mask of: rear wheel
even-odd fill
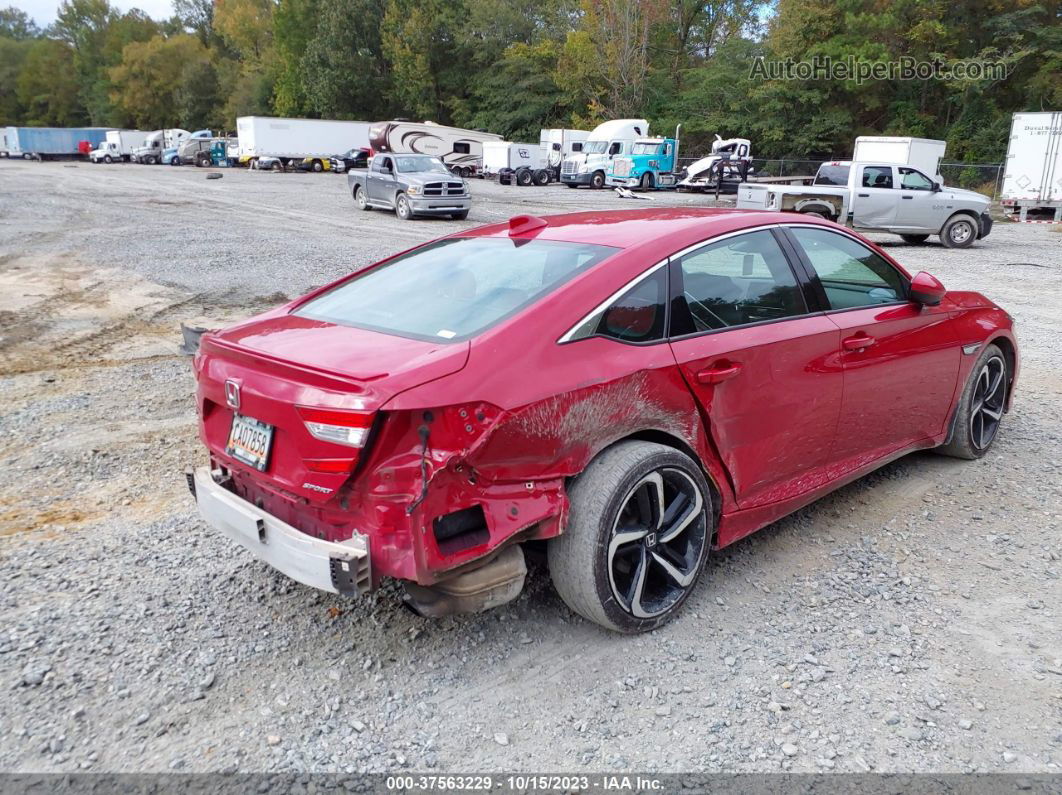
[[[590,182],[590,187],[594,189],[600,189],[604,187],[605,183],[605,176],[604,172],[598,171],[593,173]]]
[[[459,176],[466,179],[470,177],[472,173],[471,168],[466,166],[459,168]]]
[[[819,218],[829,220],[830,216],[825,213],[826,212],[815,210],[803,210],[799,213],[807,216]]]
[[[355,202],[358,209],[363,211],[367,211],[371,209],[367,199],[367,195],[365,189],[359,186],[355,188],[354,197]]]
[[[704,565],[712,535],[711,497],[706,481],[697,464],[683,453],[656,443],[622,442],[600,454],[573,483],[568,492],[572,511],[564,534],[550,541],[547,552],[551,576],[557,591],[572,610],[605,627],[627,633],[648,631],[666,622],[678,612],[696,584]]]
[[[940,239],[947,248],[965,248],[971,246],[977,237],[977,225],[972,217],[965,215],[956,215],[947,221],[940,233]]]
[[[907,243],[916,245],[925,243],[929,239],[929,234],[905,234],[900,237]]]
[[[542,168],[534,173],[534,183],[538,186],[544,186],[549,184],[550,180],[550,173]]]
[[[960,397],[953,423],[952,439],[936,451],[942,454],[969,460],[980,458],[989,450],[997,434],[1006,403],[1009,378],[1007,360],[997,345],[988,345],[979,358]]]
[[[323,163],[319,160],[314,160],[311,167],[314,172],[323,172]]]
[[[516,177],[516,181],[519,186],[530,186],[533,182],[533,174],[530,170],[524,169],[517,172]]]

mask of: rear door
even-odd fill
[[[858,468],[893,451],[942,432],[954,399],[961,353],[946,310],[939,307],[923,307],[907,300],[907,279],[891,263],[851,235],[828,228],[795,225],[785,227],[811,277],[812,286],[828,317],[842,331],[838,357],[844,372],[844,395],[837,435],[831,458],[843,471]]]
[[[840,336],[836,325],[825,316],[808,310],[807,298],[784,251],[784,238],[767,228],[728,236],[693,248],[671,258],[671,346],[679,367],[705,415],[712,441],[731,476],[740,508],[749,508],[800,494],[826,481],[825,467],[840,411],[842,375],[836,360]]]
[[[893,166],[887,165],[857,165],[852,200],[853,225],[862,228],[885,228],[894,225],[899,200]]]

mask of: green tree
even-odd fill
[[[19,99],[17,88],[17,82],[29,51],[33,44],[32,40],[18,40],[0,35],[0,126],[17,125],[22,120],[23,107]]]
[[[0,37],[11,39],[18,41],[35,38],[40,34],[39,28],[30,16],[23,11],[15,7],[0,8]]]
[[[26,55],[16,86],[18,100],[23,109],[23,123],[32,126],[79,126],[87,121],[78,97],[78,84],[74,69],[75,53],[67,43],[51,39],[43,38],[33,41]]]
[[[116,15],[107,0],[63,0],[58,9],[56,21],[49,30],[50,35],[66,43],[73,49],[74,59],[73,65],[77,76],[79,86],[78,97],[92,123],[102,125],[107,123],[111,114],[105,70],[107,66],[105,48],[108,29]]]
[[[306,83],[306,66],[302,63],[308,47],[320,30],[332,22],[325,23],[325,4],[330,20],[335,17],[332,11],[336,3],[323,4],[318,0],[281,0],[274,14],[274,38],[277,55],[277,81],[275,89],[275,109],[281,116],[298,116],[311,112]],[[370,21],[356,15],[341,20],[344,26],[359,27]],[[341,58],[347,53],[337,53]]]
[[[124,48],[121,63],[108,71],[112,86],[110,100],[139,127],[153,129],[173,126],[184,79],[194,65],[201,62],[209,62],[209,53],[197,37],[188,34],[180,34],[167,38],[158,35],[146,42],[133,42]]]

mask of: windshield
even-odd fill
[[[835,165],[823,164],[819,169],[813,184],[818,185],[837,185],[844,186],[848,184],[848,179],[850,170],[850,166],[846,165]]]
[[[412,173],[421,172],[450,174],[449,170],[439,158],[435,157],[402,157],[400,156],[395,158],[397,170],[400,172]]]
[[[297,316],[432,341],[461,340],[472,336],[547,295],[569,279],[612,254],[616,250],[606,246],[538,240],[476,237],[447,239],[433,242],[356,276],[295,310]]]
[[[608,145],[608,141],[587,141],[582,148],[583,153],[596,154],[606,152]]]
[[[659,154],[661,144],[657,143],[651,143],[639,142],[634,144],[631,154],[638,155]]]

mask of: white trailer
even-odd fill
[[[1062,222],[1062,111],[1049,112],[1017,113],[1013,115],[1011,133],[1002,185],[1001,199],[1005,213],[1022,222]],[[1029,211],[1040,211],[1051,217],[1028,219]]]
[[[314,171],[326,170],[333,155],[369,145],[369,126],[367,122],[246,116],[237,118],[238,151],[241,162],[252,162],[260,158],[276,158],[286,165],[292,161],[301,161]]]
[[[861,136],[856,138],[852,160],[858,162],[873,162],[887,164],[912,166],[940,182],[944,182],[939,173],[939,164],[945,153],[946,141],[909,137]]]
[[[107,130],[105,139],[98,148],[90,152],[90,160],[95,163],[103,162],[108,163],[126,161],[131,159],[135,150],[143,145],[151,133],[147,131],[118,129],[120,130]]]
[[[505,184],[512,182],[521,185],[528,185],[533,183],[548,184],[549,176],[545,168],[545,158],[542,150],[537,144],[523,143],[512,143],[504,141],[485,141],[482,145],[482,175],[487,178],[497,177],[500,183]]]
[[[397,121],[377,122],[372,125],[369,132],[369,146],[376,152],[389,152],[401,154],[428,154],[438,156],[454,173],[467,178],[482,168],[483,144],[490,141],[503,141],[501,136],[481,131],[450,127],[427,121],[420,123]]]

